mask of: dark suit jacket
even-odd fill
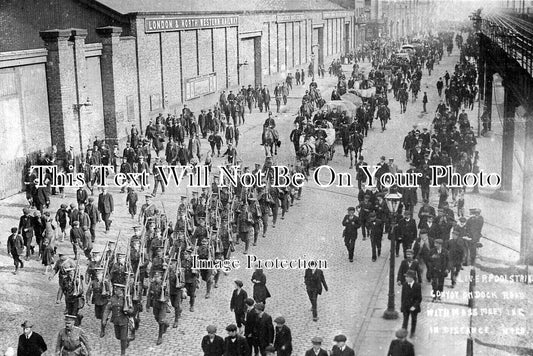
[[[415,356],[414,347],[409,341],[405,340],[400,340],[396,339],[391,342],[387,356]]]
[[[272,320],[271,316],[263,312],[263,315],[258,316],[256,326],[258,341],[260,346],[265,347],[274,342],[274,329]]]
[[[211,343],[209,335],[205,335],[202,340],[202,349],[204,353],[204,356],[222,356],[224,353],[224,349],[225,345],[224,340],[223,338],[217,335],[216,334],[212,342]]]
[[[377,219],[376,218],[373,222],[369,221],[367,222],[366,227],[369,233],[370,238],[381,239],[383,235],[383,224],[381,220]]]
[[[400,264],[399,271],[398,269],[397,281],[399,281],[403,284],[405,281],[405,277],[404,275],[408,270],[412,270],[416,272],[418,280],[417,280],[420,284],[421,280],[421,269],[417,260],[412,260],[411,265],[410,267],[408,261],[404,259]]]
[[[328,352],[326,350],[322,349],[321,348],[317,356],[328,356]],[[306,351],[305,356],[314,356],[316,355],[313,349],[309,349],[311,350]]]
[[[81,188],[76,191],[76,198],[78,203],[81,203],[86,204],[88,199],[88,194],[85,188]]]
[[[102,192],[99,196],[98,201],[98,211],[102,214],[109,214],[113,212],[114,208],[113,199],[112,195],[108,193],[104,195]]]
[[[324,277],[323,271],[317,268],[314,274],[312,269],[306,269],[304,279],[305,284],[307,289],[317,291],[320,295],[322,292],[322,285],[326,291],[329,291]]]
[[[244,336],[246,337],[250,337],[255,338],[256,336],[256,329],[258,317],[257,309],[253,308],[251,310],[246,312],[246,316],[245,327]]]
[[[224,342],[225,346],[224,349],[225,351],[223,355],[226,356],[249,356],[250,350],[248,344],[246,340],[243,336],[237,335],[237,339],[232,343],[230,336],[226,337]]]
[[[404,283],[402,288],[401,303],[401,313],[406,312],[405,313],[409,312],[411,307],[415,307],[415,313],[420,313],[420,305],[422,298],[421,288],[420,283],[414,282],[412,288],[406,283]]]
[[[409,221],[404,220],[406,219],[401,219],[398,224],[399,231],[403,242],[409,242],[411,243],[415,241],[417,237],[417,228],[414,219],[410,219]]]
[[[280,328],[276,328],[275,341],[274,346],[276,349],[276,351],[282,351],[289,355],[292,351],[292,338],[290,329],[285,325],[284,325]],[[283,345],[285,348],[282,350]]]
[[[246,292],[242,288],[241,291],[238,295],[236,290],[233,291],[232,296],[230,303],[230,308],[237,312],[241,312],[246,310],[246,306],[245,302],[248,297]]]
[[[19,336],[19,339],[17,351],[17,356],[38,356],[47,351],[47,346],[43,339],[40,335],[33,331],[32,334],[28,340],[24,334]]]
[[[346,345],[343,351],[341,351],[339,347],[335,345],[334,347],[333,345],[331,356],[355,356],[355,354],[354,350],[347,346]]]

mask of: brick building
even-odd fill
[[[194,111],[210,107],[217,101],[222,90],[234,90],[243,86],[270,85],[285,78],[288,72],[303,68],[307,70],[310,63],[327,65],[331,60],[356,47],[355,36],[357,25],[354,13],[326,0],[250,0],[237,3],[218,0],[163,0],[155,2],[139,0],[7,0],[0,9],[0,95],[0,142],[8,142],[8,148],[0,154],[0,198],[20,191],[22,173],[28,156],[40,149],[49,150],[51,145],[56,145],[60,154],[72,144],[76,153],[84,152],[96,137],[123,145],[133,123],[143,131],[149,120],[161,113],[179,113],[185,104]]]

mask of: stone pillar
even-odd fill
[[[514,151],[514,132],[515,130],[514,119],[516,107],[516,100],[510,89],[505,86],[504,105],[503,132],[502,135],[502,170],[501,175],[502,179],[501,190],[507,192],[511,192],[513,187],[513,173]]]
[[[57,146],[59,152],[65,152],[67,146],[72,145],[77,149],[79,147],[76,143],[66,139],[68,133],[76,128],[73,124],[74,116],[72,109],[72,90],[74,87],[74,73],[72,69],[73,61],[71,49],[69,46],[69,39],[71,36],[71,30],[49,30],[40,32],[40,36],[44,40],[47,51],[46,71],[51,132],[52,144]]]
[[[533,119],[530,108],[525,116],[526,124],[523,171],[522,215],[521,220],[521,234],[520,255],[521,263],[526,264],[533,264],[533,185],[531,184],[533,177]]]
[[[90,98],[88,97],[87,82],[87,66],[85,54],[85,41],[87,34],[87,29],[71,29],[72,40],[74,44],[73,51],[74,66],[75,88],[76,97],[72,107],[73,107],[74,113],[77,117],[79,144],[82,154],[87,148],[92,147],[92,137],[85,136],[87,123],[90,118],[84,104],[86,104]]]
[[[486,62],[485,67],[485,71],[484,90],[483,88],[484,94],[484,104],[487,111],[488,119],[488,130],[491,131],[492,111],[492,103],[493,81],[493,77],[494,73]]]
[[[100,62],[102,77],[103,105],[105,133],[106,139],[113,141],[114,144],[118,144],[117,113],[117,100],[115,86],[115,77],[119,72],[119,60],[117,55],[119,48],[120,36],[122,32],[122,28],[118,27],[108,26],[95,29],[102,40],[102,54]]]

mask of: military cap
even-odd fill
[[[132,227],[134,228],[132,229],[136,230],[140,229],[142,226],[141,225],[137,225]]]
[[[402,328],[402,329],[397,330],[395,334],[396,337],[398,338],[402,338],[402,339],[407,337],[408,333],[408,331],[407,330]]]
[[[216,326],[212,325],[208,325],[206,329],[208,333],[216,333],[217,329]]]
[[[94,202],[94,198],[93,197],[89,197],[88,200],[90,202]]]
[[[75,316],[66,314],[64,315],[65,321],[75,321],[77,320],[77,316]]]
[[[256,303],[255,305],[255,309],[259,310],[260,311],[264,311],[265,307],[266,306],[262,303]]]
[[[64,270],[65,272],[69,272],[75,270],[75,268],[73,267],[68,267],[70,268],[65,268]]]
[[[255,303],[254,299],[250,298],[247,298],[245,302],[248,306],[253,306]]]
[[[459,221],[464,222],[467,220],[464,216],[463,216],[459,218]]]
[[[155,270],[154,272],[154,276],[158,275],[162,275],[162,270]]]
[[[117,253],[117,258],[121,257],[125,257],[127,255],[124,253]]]
[[[347,339],[345,335],[341,334],[339,335],[337,335],[334,337],[334,341],[337,342],[345,342]]]
[[[248,197],[248,199],[247,197],[248,201],[256,201],[257,199],[253,197]]]
[[[98,268],[94,268],[94,270],[96,273],[103,272],[104,270],[104,268],[102,267],[96,267]]]
[[[406,249],[405,253],[407,253],[405,254],[409,253],[413,254],[414,253],[413,249]]]
[[[371,212],[369,215],[370,218],[375,218],[376,217],[376,213],[375,212]]]
[[[194,195],[198,195],[198,191],[193,191],[192,194]]]
[[[73,226],[79,226],[80,224],[80,222],[76,220],[76,221],[73,222]]]
[[[234,282],[237,286],[241,287],[243,286],[243,282],[240,280],[235,280]]]
[[[442,239],[435,239],[434,242],[435,243],[442,245],[443,241]]]
[[[187,253],[192,253],[194,249],[191,247],[188,248],[184,251]]]
[[[153,198],[154,196],[150,193],[148,194],[147,195],[146,193],[145,198],[150,199],[148,198]]]
[[[97,251],[94,250],[92,251],[91,252],[92,255],[97,255],[101,253],[101,251]]]
[[[321,337],[313,337],[311,340],[312,343],[315,344],[322,344],[323,340]]]
[[[21,325],[22,328],[33,328],[33,324],[31,323],[27,320],[25,320]]]
[[[481,209],[477,208],[471,208],[473,209],[469,209],[470,213],[477,214],[481,213]]]
[[[126,286],[124,284],[114,283],[113,286],[117,288],[124,289]]]
[[[274,321],[275,323],[284,324],[286,323],[284,322],[286,322],[284,317],[283,316],[279,316],[275,318]]]
[[[355,207],[350,207],[346,210],[351,211],[355,211],[356,210]]]
[[[185,195],[181,195],[180,199],[181,197],[181,200],[183,200],[187,199],[187,196]]]
[[[409,269],[404,275],[405,277],[409,277],[415,279],[416,277],[416,272],[413,270]]]
[[[231,324],[226,327],[226,331],[230,332],[235,331],[237,331],[237,326],[235,324]]]

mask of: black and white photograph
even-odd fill
[[[0,356],[533,356],[533,273],[528,273],[533,261],[533,0],[0,0]]]

